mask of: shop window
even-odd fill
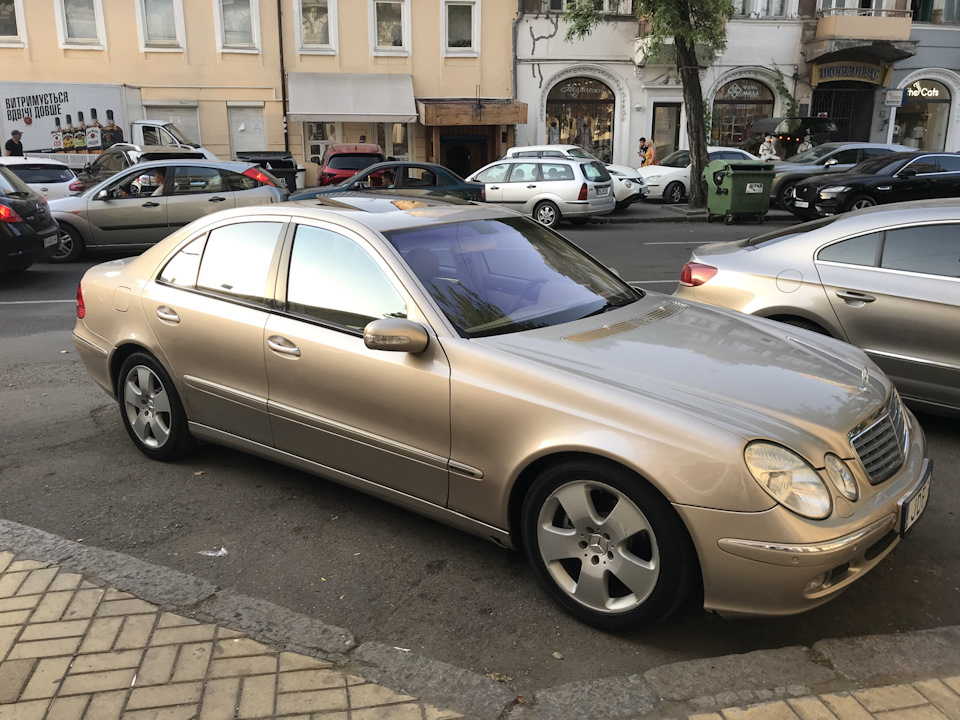
[[[402,123],[376,123],[377,142],[383,151],[385,156],[394,158],[398,160],[410,159],[409,136],[409,129],[407,125]]]
[[[614,94],[608,86],[598,80],[584,77],[575,77],[558,83],[548,92],[546,112],[546,127],[552,131],[548,135],[548,142],[556,141],[560,144],[577,145],[604,162],[612,162],[616,103]]]
[[[371,45],[374,55],[409,55],[411,30],[410,22],[410,0],[369,0],[369,16],[371,20]]]
[[[310,162],[318,162],[326,147],[337,142],[340,136],[340,128],[339,123],[329,122],[303,122],[304,158],[310,159],[317,156],[318,160]]]
[[[215,6],[218,14],[217,33],[218,49],[222,52],[259,52],[259,3],[252,0],[215,0]]]
[[[26,33],[24,32],[23,21],[24,14],[21,0],[0,0],[0,46],[7,46],[22,47],[25,43]]]
[[[716,145],[733,146],[739,145],[747,140],[747,132],[753,123],[761,119],[773,116],[774,102],[773,92],[764,84],[755,80],[743,78],[728,83],[721,87],[714,99],[712,116],[711,143]]]
[[[943,83],[921,78],[905,87],[904,104],[897,110],[893,141],[921,150],[934,151],[945,150],[947,130],[950,118],[951,93]]]
[[[57,18],[57,28],[61,48],[106,49],[105,33],[103,21],[102,0],[57,0],[54,5]]]
[[[296,4],[295,9],[296,15],[299,19],[298,28],[298,49],[301,53],[336,54],[338,37],[337,22],[337,0],[295,0]]]
[[[184,26],[183,19],[182,0],[138,0],[136,6],[140,39],[140,50],[145,51],[183,51]]]
[[[477,55],[479,51],[480,6],[479,0],[450,0],[444,4],[445,47],[444,55]]]

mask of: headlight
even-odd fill
[[[850,501],[856,501],[859,496],[859,490],[855,479],[852,472],[844,461],[834,454],[828,453],[825,457],[825,465],[827,473],[831,480],[843,496]]]
[[[745,447],[744,458],[747,466],[753,476],[768,494],[785,507],[799,515],[813,519],[822,519],[827,517],[832,510],[831,494],[817,472],[797,454],[781,446],[766,442],[754,442]]]
[[[623,182],[624,186],[628,189],[630,189],[633,187],[632,183],[628,180],[624,180]]]
[[[659,180],[661,176],[657,175],[652,175],[654,176],[650,176],[646,177],[646,181],[649,183],[655,182],[655,181]]]
[[[834,196],[841,193],[849,191],[851,188],[847,186],[830,186],[820,190],[819,193],[822,196]]]
[[[613,176],[621,177],[623,175],[619,171],[613,170],[608,167],[607,169],[609,174]]]

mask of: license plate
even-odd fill
[[[608,194],[609,188],[607,187],[598,187],[597,190],[597,195],[600,196],[604,196]]]
[[[803,208],[807,208],[809,207],[809,203],[808,201],[800,200],[794,200],[794,206],[796,207]]]
[[[758,194],[764,192],[764,183],[747,183],[746,188],[746,194]]]
[[[925,463],[923,475],[921,481],[906,495],[899,502],[901,522],[900,535],[903,536],[915,523],[923,513],[928,503],[932,473],[932,464],[928,459]]]
[[[55,235],[48,237],[44,238],[44,248],[47,248],[57,244],[59,238]]]

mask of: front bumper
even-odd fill
[[[910,446],[904,464],[896,476],[876,487],[872,498],[859,501],[864,506],[853,509],[848,520],[836,520],[828,532],[817,521],[803,520],[779,505],[768,511],[757,513],[738,513],[685,506],[675,506],[691,533],[700,559],[703,575],[704,607],[724,615],[739,616],[769,616],[801,613],[827,602],[875,567],[901,540],[901,502],[932,475],[932,463],[926,456],[925,440],[919,425],[911,418]]]

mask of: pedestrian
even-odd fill
[[[6,155],[11,156],[23,156],[23,147],[21,141],[22,134],[18,129],[14,129],[11,133],[11,138],[6,142],[5,147]]]
[[[360,135],[358,143],[366,143],[366,136],[364,135]]]
[[[775,147],[775,141],[773,135],[766,135],[764,142],[760,145],[759,152],[759,156],[762,161],[775,161],[780,159]]]
[[[640,146],[638,154],[641,158],[641,167],[658,164],[658,159],[654,145],[647,142],[646,138],[641,137],[639,142]]]

